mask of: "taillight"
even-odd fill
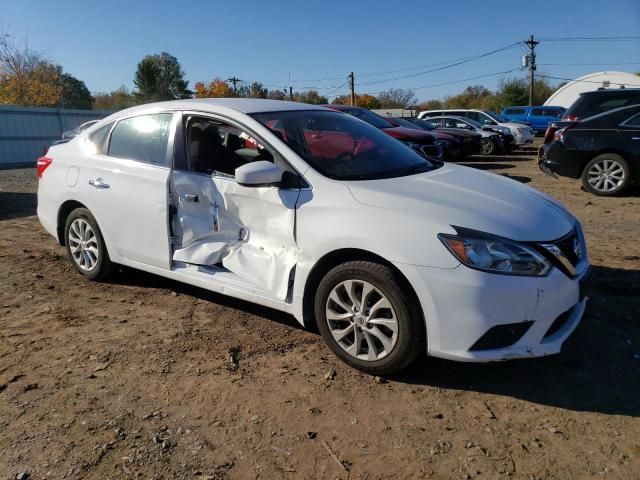
[[[577,115],[569,115],[564,118],[563,119],[563,120],[568,121],[578,121],[578,119],[579,119]]]
[[[47,167],[51,164],[53,160],[51,158],[45,157],[44,156],[37,159],[37,172],[38,178],[42,178],[43,174]]]
[[[564,143],[565,138],[567,131],[568,130],[574,126],[575,125],[568,125],[554,132],[553,136],[553,140],[555,141],[559,141],[563,143]]]
[[[551,141],[551,138],[553,134],[553,129],[550,125],[546,130],[544,136],[544,143],[547,143]]]

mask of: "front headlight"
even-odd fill
[[[522,243],[470,230],[456,228],[458,235],[444,234],[438,234],[439,238],[451,253],[462,263],[471,268],[487,272],[511,275],[530,276],[543,276],[547,274],[552,265],[545,258],[531,247]]]

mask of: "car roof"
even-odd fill
[[[236,98],[203,98],[201,99],[191,99],[175,100],[145,104],[124,110],[118,113],[126,112],[128,115],[136,112],[156,109],[179,110],[191,110],[210,111],[214,114],[218,109],[215,107],[222,107],[235,110],[247,114],[281,111],[322,110],[326,110],[319,106],[296,102],[288,101],[264,99]]]
[[[579,96],[592,95],[604,95],[624,93],[635,94],[640,94],[640,88],[603,88],[595,90],[580,93]]]

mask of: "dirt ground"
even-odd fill
[[[124,270],[107,283],[89,283],[73,270],[62,249],[42,229],[35,215],[37,181],[34,169],[0,171],[0,478],[69,478],[220,479],[224,478],[341,479],[413,478],[460,479],[639,479],[640,469],[640,191],[618,198],[601,198],[586,194],[574,180],[550,178],[538,171],[533,149],[506,156],[471,158],[466,164],[523,181],[561,200],[583,221],[594,271],[592,299],[584,319],[559,356],[482,365],[423,358],[401,375],[379,382],[344,365],[332,355],[317,333],[304,331],[286,315],[140,272]]]

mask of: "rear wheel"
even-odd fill
[[[110,260],[102,235],[94,218],[88,209],[82,208],[77,208],[70,213],[65,223],[65,244],[68,255],[77,271],[91,280],[100,280],[108,276],[112,271],[114,266]]]
[[[330,348],[344,362],[366,373],[377,375],[389,375],[406,367],[422,352],[426,351],[426,338],[423,318],[416,299],[408,293],[409,287],[401,276],[388,266],[368,261],[352,261],[337,266],[327,273],[318,286],[315,301],[315,314],[319,331]]]
[[[615,154],[608,153],[597,156],[588,163],[584,169],[581,178],[584,188],[595,195],[606,196],[614,195],[623,192],[629,185],[631,178],[631,172],[629,164],[622,156]]]

